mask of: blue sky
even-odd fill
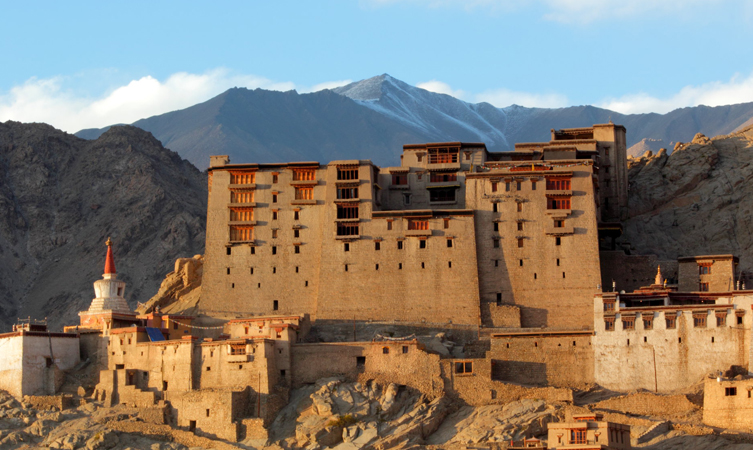
[[[43,121],[68,131],[132,121],[199,103],[233,86],[309,92],[386,73],[408,83],[473,102],[487,101],[499,107],[515,104],[546,107],[592,104],[628,113],[659,112],[700,104],[715,105],[753,101],[753,1],[733,0],[430,0],[276,1],[251,0],[240,2],[34,2],[0,1],[0,56],[0,120]]]

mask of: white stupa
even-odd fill
[[[114,262],[112,247],[112,241],[108,238],[106,243],[107,247],[107,253],[103,278],[93,283],[96,297],[93,300],[88,310],[83,314],[91,314],[112,313],[132,315],[133,313],[130,309],[124,297],[124,292],[126,283],[117,279],[117,275]]]

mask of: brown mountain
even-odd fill
[[[115,126],[92,142],[81,139],[44,124],[7,123],[0,123],[0,330],[7,330],[17,317],[48,317],[53,327],[78,322],[76,312],[86,308],[93,297],[92,282],[101,277],[104,265],[105,239],[112,235],[118,272],[127,283],[126,297],[131,305],[148,300],[157,290],[164,275],[171,270],[175,259],[203,252],[206,209],[206,176],[175,153],[166,149],[149,133],[132,126]]]
[[[732,253],[740,257],[740,269],[748,274],[748,288],[753,287],[753,280],[749,277],[753,267],[753,182],[753,126],[735,133],[710,139],[698,133],[690,143],[678,145],[670,156],[663,150],[655,155],[629,160],[630,204],[630,217],[625,226],[625,236],[638,254],[657,254],[662,259],[674,259],[680,256]]]

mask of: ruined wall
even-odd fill
[[[439,370],[439,355],[431,354],[422,350],[416,341],[402,342],[321,343],[317,344],[296,344],[292,348],[293,387],[314,383],[317,379],[341,375],[352,380],[358,379],[359,381],[374,380],[384,384],[392,383],[411,386],[428,395],[435,397],[440,396],[443,388]]]
[[[532,385],[548,385],[562,387],[581,387],[586,383],[594,383],[594,359],[591,335],[543,336],[515,336],[493,337],[491,341],[491,350],[486,354],[492,365],[492,378],[496,380]]]
[[[689,400],[685,395],[659,395],[643,392],[633,394],[611,398],[594,404],[595,409],[611,410],[633,415],[652,416],[662,416],[683,415],[699,408]]]
[[[613,390],[626,391],[641,389],[662,392],[668,392],[695,384],[708,374],[728,370],[732,364],[748,368],[749,360],[751,319],[749,298],[735,296],[734,305],[682,306],[634,310],[617,308],[614,331],[607,331],[601,304],[597,303],[593,348],[595,361],[594,372],[596,383]],[[622,317],[635,316],[633,330],[623,328]],[[676,313],[676,328],[667,328],[666,317]],[[694,326],[694,314],[705,317],[705,327]],[[644,315],[652,318],[652,330],[644,327]],[[736,311],[747,312],[741,317],[742,323],[738,325]],[[723,315],[722,323],[717,327],[717,314]]]
[[[74,406],[73,395],[60,394],[58,395],[34,396],[24,396],[22,400],[31,404],[33,408],[41,410],[54,410],[61,411]]]
[[[239,437],[239,424],[236,420],[242,418],[234,416],[233,411],[239,408],[238,404],[242,404],[241,409],[245,410],[245,406],[248,402],[246,391],[217,390],[203,390],[199,391],[179,392],[165,392],[165,400],[170,402],[173,408],[173,416],[177,418],[177,426],[189,430],[194,429],[197,434],[236,442]]]
[[[492,302],[520,307],[522,327],[538,327],[545,326],[556,329],[588,329],[592,327],[591,302],[600,280],[596,209],[593,193],[592,167],[585,161],[573,162],[571,167],[548,170],[511,172],[500,170],[468,175],[466,191],[468,208],[475,210],[477,252],[481,303]],[[571,210],[547,210],[546,177],[553,174],[571,175]],[[556,230],[554,219],[563,220],[563,226]],[[492,185],[498,182],[498,191],[492,191]],[[510,191],[505,190],[509,180]]]

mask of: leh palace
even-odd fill
[[[713,427],[753,430],[753,379],[749,379],[753,321],[753,291],[747,290],[735,255],[686,255],[674,261],[659,261],[653,255],[634,255],[618,241],[627,215],[629,190],[624,126],[608,123],[585,128],[552,130],[550,142],[518,143],[512,152],[490,153],[483,143],[451,142],[404,145],[399,167],[380,167],[367,160],[257,164],[230,161],[227,156],[212,156],[208,173],[209,191],[205,255],[178,260],[172,277],[194,288],[189,294],[153,299],[133,312],[127,304],[126,284],[117,278],[117,241],[107,240],[103,278],[94,282],[95,297],[78,322],[54,333],[33,319],[15,326],[13,332],[0,335],[0,388],[16,397],[57,398],[68,373],[85,365],[96,368],[99,380],[86,397],[107,406],[125,404],[139,408],[146,421],[232,442],[266,438],[276,417],[290,401],[295,390],[328,378],[417,390],[428,401],[445,397],[467,406],[501,405],[525,398],[573,404],[575,390],[594,385],[616,392],[646,391],[665,395],[703,382],[703,423]],[[505,448],[631,449],[630,427],[595,414],[577,414],[544,427],[547,443],[534,439],[507,443]]]

